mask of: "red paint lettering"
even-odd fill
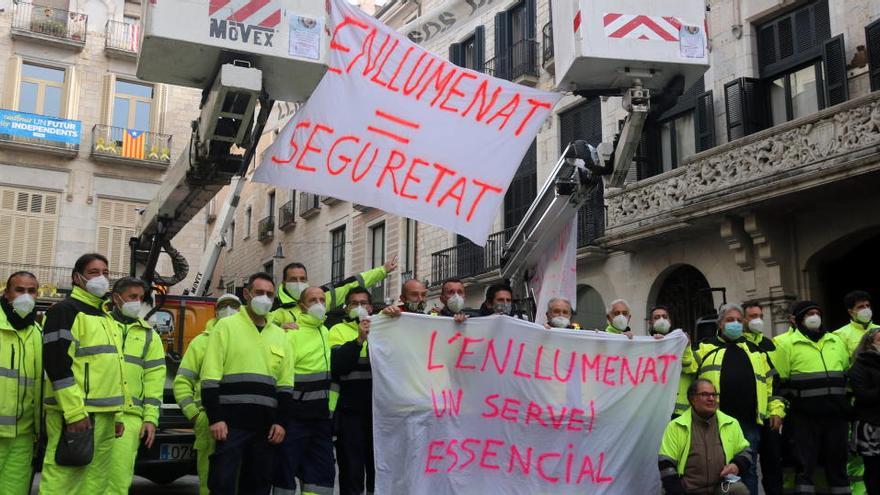
[[[467,351],[468,345],[482,342],[486,339],[482,338],[475,338],[465,337],[461,348],[458,357],[455,368],[460,369],[476,369],[476,365],[466,365],[462,364],[464,357],[468,355],[472,355],[475,353],[472,351]]]
[[[425,201],[429,203],[433,197],[438,187],[444,176],[448,175],[453,176],[457,174],[454,170],[447,168],[442,165],[438,163],[434,163],[433,166],[439,173],[435,179],[434,183],[433,183],[428,195],[426,196]]]
[[[418,196],[405,193],[410,182],[417,184],[421,183],[420,179],[414,175],[414,169],[418,166],[430,166],[430,163],[420,158],[414,158],[408,170],[401,188],[400,195],[402,197],[415,200]]]
[[[429,347],[427,363],[427,367],[428,371],[445,368],[444,364],[433,364],[434,348],[437,336],[438,336],[438,332],[436,330],[432,332],[430,340]]]
[[[311,145],[318,132],[325,132],[329,134],[333,133],[334,129],[330,127],[321,124],[317,124],[310,135],[302,152],[296,164],[296,168],[299,170],[315,172],[316,168],[303,164],[303,161],[306,155],[310,152],[317,153],[321,153],[322,149]]]
[[[467,117],[470,112],[477,104],[479,99],[480,105],[475,118],[476,122],[481,122],[494,107],[501,92],[501,87],[497,87],[494,91],[489,102],[486,102],[489,82],[484,80],[478,87],[470,104],[466,110],[462,114],[463,117]]]
[[[491,419],[497,417],[500,413],[498,407],[494,404],[493,400],[500,398],[500,394],[493,394],[484,398],[484,403],[490,408],[492,412],[485,412],[480,415],[487,419]]]
[[[469,454],[469,459],[464,463],[460,465],[459,471],[463,470],[472,463],[476,460],[476,452],[467,447],[469,443],[477,444],[481,443],[478,439],[469,438],[462,441],[461,446],[462,450],[463,450]]]
[[[667,383],[667,373],[669,365],[674,361],[678,360],[678,356],[666,354],[658,356],[658,359],[663,362],[663,368],[661,374],[661,383]]]
[[[416,47],[410,46],[405,53],[400,63],[393,74],[387,86],[390,91],[397,92],[401,89],[394,84],[402,69],[411,54],[415,49]]]
[[[505,420],[511,422],[517,422],[518,418],[519,410],[520,405],[521,407],[521,401],[517,399],[511,398],[506,398],[504,402],[503,409],[501,410],[500,417]]]
[[[500,466],[496,464],[489,464],[486,460],[490,458],[497,457],[497,452],[490,449],[494,445],[501,446],[505,445],[503,441],[491,439],[486,439],[482,452],[480,461],[479,466],[485,469],[496,470],[500,469]]]
[[[587,382],[587,374],[588,370],[595,369],[595,381],[599,381],[599,372],[601,357],[601,355],[596,355],[592,361],[589,360],[589,356],[587,354],[583,354],[582,357],[581,371],[582,375],[582,382],[585,383]]]
[[[548,475],[544,470],[543,464],[545,460],[552,458],[560,459],[562,455],[558,453],[552,453],[548,452],[548,453],[541,454],[538,458],[536,465],[536,470],[539,475],[543,480],[548,482],[554,484],[558,483],[560,477],[553,477]]]
[[[456,215],[459,216],[462,202],[465,192],[465,187],[467,181],[465,177],[460,177],[455,183],[438,201],[437,206],[442,207],[448,197],[456,200]],[[457,190],[461,191],[456,194]]]
[[[554,375],[557,381],[564,383],[567,383],[570,379],[573,373],[573,369],[575,364],[576,352],[572,351],[569,363],[568,371],[564,378],[559,374],[559,358],[561,351],[560,349],[556,349],[554,353]]]
[[[433,55],[428,60],[428,64],[424,67],[415,84],[411,85],[412,79],[421,66],[424,59],[428,56],[428,52],[423,52],[420,56],[403,86],[403,93],[405,96],[409,96],[421,85],[424,78],[428,71],[430,70],[434,63]]]
[[[525,378],[531,378],[530,374],[520,371],[520,367],[522,360],[525,348],[525,343],[520,343],[519,350],[514,370],[514,375]]]
[[[353,17],[347,16],[335,28],[330,44],[330,49],[336,50],[345,53],[350,52],[350,48],[342,44],[338,40],[338,34],[341,29],[350,25],[357,27],[363,30],[369,29],[368,25]]]
[[[490,339],[488,342],[486,352],[484,356],[484,360],[481,368],[481,372],[485,372],[491,355],[495,368],[499,374],[503,374],[507,367],[511,353],[513,344],[513,339],[508,339],[507,349],[504,357],[503,364],[499,363],[495,349],[494,339]]]
[[[554,410],[552,405],[547,405],[548,413],[549,418],[554,429],[558,430],[562,425],[563,420],[568,412],[568,407],[563,406],[558,416],[554,414]]]
[[[399,45],[400,40],[395,39],[393,44],[391,48],[387,53],[374,75],[372,76],[371,81],[382,87],[388,87],[388,82],[380,80],[379,78],[384,71],[385,66],[391,56]]]
[[[447,473],[450,473],[456,466],[458,462],[459,457],[456,450],[452,447],[457,443],[457,439],[452,439],[447,445],[446,449],[446,453],[447,457],[453,457],[453,461],[452,461],[447,469]]]
[[[308,121],[302,121],[296,125],[291,135],[289,143],[291,147],[291,153],[287,159],[282,159],[274,155],[271,158],[272,161],[277,164],[287,164],[292,161],[299,151],[299,147],[296,143],[296,131],[300,129],[308,129],[312,124]]]
[[[569,417],[569,421],[565,430],[575,432],[584,431],[584,427],[576,427],[576,425],[585,425],[585,417],[586,411],[576,407],[571,409]]]
[[[540,375],[541,367],[541,358],[544,350],[543,345],[539,345],[536,355],[535,359],[534,374],[534,378],[540,380],[552,381],[552,377],[548,375]]]
[[[643,370],[642,380],[641,381],[642,383],[646,382],[646,379],[649,373],[652,377],[652,382],[657,384],[658,378],[656,368],[656,362],[654,358],[650,357],[645,357],[645,366]]]
[[[438,440],[434,440],[429,443],[427,461],[426,459],[425,473],[428,474],[436,473],[439,471],[435,468],[431,467],[432,461],[437,460],[443,461],[443,456],[434,455],[434,448],[438,446],[442,448],[445,442]]]
[[[529,98],[527,101],[531,107],[526,116],[521,123],[515,132],[515,136],[520,136],[528,122],[532,119],[539,108],[550,109],[551,107],[550,103],[537,100]]]
[[[477,76],[468,72],[462,71],[456,79],[447,94],[445,99],[441,103],[438,108],[441,110],[457,113],[460,109],[453,107],[447,105],[452,97],[464,97],[465,93],[459,90],[459,85],[463,79],[469,79],[476,80]]]
[[[530,402],[527,408],[525,423],[527,426],[531,421],[533,419],[543,427],[547,427],[547,424],[541,417],[543,411],[541,407],[534,402]]]
[[[614,371],[613,366],[613,362],[620,360],[620,356],[610,356],[606,358],[605,363],[602,380],[604,384],[612,387],[617,385],[617,383],[613,381],[613,377]],[[608,379],[610,374],[612,378],[611,382]]]
[[[491,125],[494,120],[499,118],[502,120],[498,130],[501,131],[505,128],[511,118],[516,112],[519,106],[521,98],[518,93],[512,97],[508,103],[504,106],[486,122],[486,125]]]
[[[353,183],[359,183],[371,170],[374,165],[377,158],[379,150],[375,146],[373,149],[373,154],[366,169],[358,176],[358,171],[362,162],[363,157],[367,154],[368,150],[373,146],[372,143],[367,143],[355,161],[351,175]]]
[[[394,171],[401,169],[404,165],[406,161],[406,156],[403,152],[396,150],[392,150],[386,163],[376,183],[376,188],[381,188],[386,174],[390,175],[392,184],[392,188],[395,194],[398,194],[398,189],[396,177]]]
[[[353,136],[344,136],[334,142],[329,151],[326,162],[327,172],[334,176],[339,175],[344,172],[347,166],[352,162],[352,158],[343,154],[339,154],[338,156],[334,156],[335,151],[338,146],[346,142],[353,142],[356,144],[360,144],[360,138]],[[334,157],[344,164],[338,169],[334,169],[332,166],[332,161]]]
[[[474,214],[478,205],[483,198],[484,195],[488,190],[497,194],[501,194],[502,190],[501,188],[484,183],[476,179],[472,179],[473,184],[481,188],[474,201],[470,209],[466,218],[467,221],[471,221]]]
[[[529,446],[526,450],[526,455],[524,458],[515,444],[511,444],[510,451],[509,465],[508,466],[507,473],[512,473],[514,465],[514,460],[518,463],[520,471],[525,475],[529,474],[531,466],[531,461],[533,453],[533,448]]]

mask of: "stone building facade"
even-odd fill
[[[129,271],[128,239],[135,233],[138,210],[146,206],[158,190],[165,171],[188,146],[191,120],[197,116],[200,91],[138,80],[135,75],[140,31],[141,1],[45,0],[12,2],[0,0],[0,72],[3,127],[0,138],[0,279],[21,268],[36,272],[47,296],[70,286],[70,268],[81,253],[95,251],[108,255],[114,277]],[[173,242],[195,264],[204,249],[206,230],[203,218],[182,231]],[[168,260],[161,260],[160,273],[170,274]],[[47,127],[65,130],[66,135],[45,133]],[[26,125],[15,130],[8,126],[15,122]]]
[[[846,322],[842,296],[851,289],[864,289],[880,295],[880,269],[869,249],[880,231],[873,192],[880,183],[880,4],[868,0],[779,2],[770,0],[723,0],[707,2],[710,66],[703,79],[685,90],[682,96],[653,111],[625,187],[595,196],[580,214],[578,262],[578,317],[586,327],[602,325],[605,305],[620,297],[632,302],[634,330],[642,333],[649,308],[658,303],[672,305],[674,324],[696,333],[698,319],[712,314],[723,299],[737,302],[754,299],[763,302],[774,333],[785,331],[787,306],[795,299],[812,298],[824,306],[830,328]],[[481,18],[431,33],[424,45],[441,54],[478,53],[455,62],[506,77],[550,90],[555,83],[549,0],[496,1]],[[518,196],[508,197],[496,223],[499,242],[552,168],[567,142],[575,138],[596,142],[612,140],[622,117],[619,98],[583,99],[567,96],[538,136],[532,161],[524,160],[512,187]],[[432,286],[449,275],[468,281],[469,304],[476,305],[486,284],[497,281],[497,246],[477,248],[440,229],[419,224],[417,273],[426,274]],[[376,14],[387,23],[398,28],[447,1],[390,1]]]

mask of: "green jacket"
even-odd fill
[[[848,414],[850,405],[846,395],[846,373],[850,364],[850,354],[843,339],[837,335],[826,332],[815,343],[798,329],[792,329],[774,338],[776,349],[773,355],[773,361],[780,379],[779,393],[791,403],[791,411],[806,414],[829,415]]]
[[[604,331],[608,333],[617,334],[622,334],[626,331],[630,331],[629,327],[628,329],[623,331],[619,330],[611,324],[610,323],[605,327]]]
[[[682,368],[673,415],[675,417],[680,415],[690,408],[690,404],[687,398],[687,390],[695,378],[698,367],[692,347],[689,343],[685,348],[681,360]]]
[[[662,439],[659,452],[659,461],[661,469],[661,479],[670,476],[683,476],[691,445],[692,409],[688,409],[685,413],[670,422],[667,426]],[[741,474],[745,472],[744,468],[749,466],[753,458],[750,448],[750,443],[745,437],[739,424],[736,419],[717,410],[716,415],[726,463],[735,463],[740,469]]]
[[[127,396],[123,377],[122,330],[101,310],[102,300],[75,285],[69,297],[51,307],[47,313],[43,336],[43,358],[46,374],[52,387],[45,387],[45,403],[48,408],[61,411],[67,424],[84,419],[92,412],[117,412],[117,422],[121,422]]]
[[[331,376],[331,348],[329,340],[329,332],[322,322],[307,313],[301,313],[297,320],[298,328],[287,332],[287,337],[295,355],[294,396],[293,416],[298,419],[315,419],[328,418],[332,410],[330,406]]]
[[[343,305],[350,290],[356,287],[362,287],[369,288],[384,280],[387,275],[385,268],[380,266],[359,274],[355,276],[355,281],[325,292],[325,303],[327,311],[331,310]],[[298,306],[299,298],[295,298],[288,293],[281,283],[277,298],[279,307],[270,313],[270,317],[276,324],[281,325],[293,322],[297,322],[298,318],[303,312]]]
[[[785,417],[785,406],[782,399],[773,395],[773,378],[775,371],[768,360],[767,354],[759,350],[756,345],[743,338],[736,342],[736,346],[743,350],[747,355],[751,364],[755,382],[757,404],[756,419],[758,424],[763,424],[765,420],[771,416]],[[695,377],[707,379],[713,383],[723,402],[724,399],[723,392],[720,387],[722,366],[727,344],[723,342],[717,337],[708,341],[701,342],[696,353],[696,359],[698,363],[698,371]]]
[[[42,328],[37,321],[21,330],[15,330],[9,322],[5,312],[0,308],[0,438],[13,438],[25,434],[33,434],[36,439],[41,429],[42,353]]]
[[[202,401],[211,424],[224,420],[231,427],[261,430],[278,421],[280,415],[288,415],[293,391],[293,377],[294,357],[283,329],[268,320],[262,329],[257,328],[246,309],[217,322],[211,330],[205,355],[200,371]]]
[[[146,321],[139,319],[126,323],[116,319],[109,304],[105,304],[104,308],[108,318],[114,322],[122,333],[123,342],[122,346],[124,361],[123,365],[127,396],[131,402],[125,409],[125,414],[133,414],[142,418],[144,422],[148,422],[158,425],[159,415],[163,397],[166,374],[165,353],[161,338]]]
[[[851,320],[848,324],[832,332],[839,337],[845,342],[849,355],[852,357],[863,336],[867,333],[867,330],[880,327],[872,322],[870,322],[866,325]]]
[[[175,399],[186,418],[193,422],[203,410],[201,399],[201,382],[200,375],[211,331],[217,320],[212,318],[207,323],[204,331],[193,339],[190,343],[179,366],[177,374],[173,382],[173,391]]]

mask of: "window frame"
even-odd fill
[[[22,59],[19,68],[18,96],[15,108],[18,111],[58,118],[63,118],[65,115],[64,107],[65,97],[65,90],[68,80],[67,68],[62,68],[49,64],[41,63]],[[58,82],[25,75],[25,66],[29,66],[58,71],[62,74],[62,82]],[[25,83],[33,84],[37,85],[37,92],[35,102],[35,107],[33,112],[24,112],[21,108],[23,88]],[[47,86],[59,89],[58,115],[49,115],[45,113],[45,99]]]
[[[791,78],[794,74],[799,72],[812,66],[814,69],[816,84],[816,93],[817,111],[826,108],[825,93],[825,72],[822,57],[811,60],[801,65],[777,73],[762,80],[766,88],[765,93],[768,115],[768,124],[771,126],[780,125],[795,119],[792,92]],[[785,110],[786,114],[785,119],[777,123],[775,121],[773,111],[772,99],[770,90],[774,81],[784,77]]]
[[[370,268],[380,266],[384,264],[387,253],[387,233],[386,222],[383,220],[368,226],[368,231],[370,235]],[[385,279],[384,279],[368,290],[370,290],[373,301],[380,301],[384,302],[385,294]],[[377,239],[377,233],[381,229],[381,253],[377,259],[376,245]]]
[[[331,263],[331,283],[337,283],[345,279],[345,254],[346,226],[342,225],[330,231]]]
[[[133,81],[123,78],[116,77],[113,83],[113,92],[111,104],[111,125],[118,128],[116,120],[116,103],[117,99],[128,100],[127,119],[126,125],[123,129],[133,129],[148,132],[153,131],[152,127],[153,113],[155,111],[156,87],[154,84],[146,83],[139,81]],[[119,90],[119,83],[121,83],[150,88],[151,98],[146,98],[142,96],[121,92]],[[147,103],[149,109],[147,117],[147,129],[137,129],[136,124],[138,103]]]

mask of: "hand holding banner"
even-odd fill
[[[290,121],[266,153],[252,180],[271,183],[368,205],[455,231],[482,245],[490,232],[499,206],[521,160],[541,126],[561,96],[505,81],[457,66],[424,49],[343,0],[332,1],[329,70],[303,109]]]
[[[374,436],[376,459],[376,493],[485,494],[658,494],[660,485],[656,464],[660,440],[673,409],[681,368],[680,358],[687,338],[677,331],[660,340],[640,336],[632,340],[622,336],[587,331],[549,330],[504,315],[470,319],[460,325],[449,318],[405,314],[398,318],[377,317],[371,325],[370,344],[373,384]]]

